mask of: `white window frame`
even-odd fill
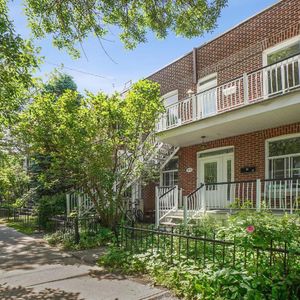
[[[296,43],[298,41],[299,43],[300,39],[300,35],[294,37],[276,45],[272,47],[268,48],[264,51],[263,52],[263,66],[267,66],[267,59],[268,55],[272,54],[272,53],[287,47],[292,45]]]
[[[178,180],[179,178],[179,167],[178,169],[168,170],[161,170],[160,175],[160,185],[163,186],[164,186],[163,181],[163,177],[165,173],[169,173],[173,172],[173,173],[177,172],[178,174]],[[179,160],[177,159],[179,159],[178,156],[174,156],[170,161],[174,160],[175,159]]]
[[[283,140],[287,139],[300,137],[300,133],[293,133],[295,134],[290,134],[278,136],[265,140],[265,171],[266,179],[270,179],[271,174],[269,174],[269,143],[275,141]],[[279,157],[289,157],[294,155],[296,154],[291,154],[287,155],[282,155]]]
[[[200,177],[202,176],[200,175],[201,161],[200,154],[214,152],[222,150],[232,149],[232,153],[230,153],[208,156],[209,157],[216,157],[221,156],[223,157],[229,154],[232,154],[232,171],[231,169],[232,175],[231,173],[232,178],[231,181],[234,181],[235,179],[235,148],[232,144],[232,146],[227,146],[215,148],[210,148],[205,150],[199,151],[196,154],[197,169],[196,172],[196,182],[197,186],[199,186],[201,182]]]
[[[162,101],[164,102],[164,106],[167,107],[172,105],[176,103],[178,103],[179,99],[178,94],[178,89],[171,91],[167,93],[162,96]],[[165,105],[165,101],[169,98],[175,96],[177,95],[177,101],[169,105]]]

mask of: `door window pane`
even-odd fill
[[[217,181],[217,162],[212,162],[208,163],[205,163],[204,166],[204,182],[207,183],[216,183]]]

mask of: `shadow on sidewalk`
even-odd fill
[[[17,299],[32,300],[63,300],[61,299],[68,300],[85,300],[84,298],[80,298],[78,293],[69,293],[65,291],[58,289],[50,289],[48,288],[38,292],[32,290],[34,289],[30,288],[26,288],[21,286],[15,287],[14,287],[7,285],[0,285],[0,294],[1,300],[13,300]]]

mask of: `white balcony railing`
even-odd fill
[[[157,126],[157,131],[163,131],[211,116],[235,109],[239,107],[251,104],[268,99],[277,95],[285,94],[296,88],[300,88],[300,54],[262,68],[253,72],[244,74],[244,75],[229,82],[203,92],[194,95],[184,100],[170,106],[166,107],[166,111],[162,116]]]

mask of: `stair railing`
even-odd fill
[[[184,216],[184,223],[187,224],[191,219],[195,218],[198,214],[203,213],[204,213],[206,209],[205,198],[205,194],[204,196],[205,190],[205,184],[201,183],[199,187],[189,194],[183,198]]]
[[[160,222],[172,212],[177,211],[178,209],[179,190],[177,185],[176,185],[172,187],[156,187],[155,204],[155,223],[156,227],[158,227]]]

